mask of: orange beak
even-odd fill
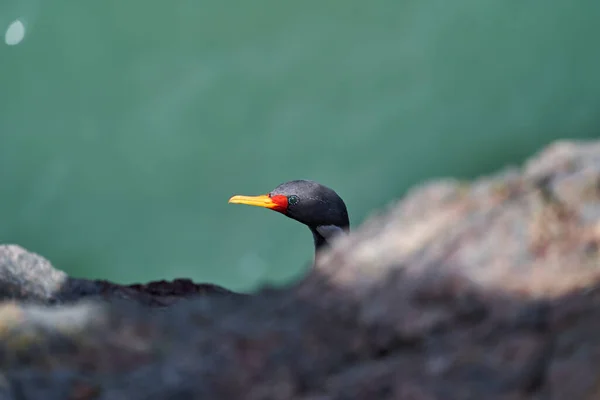
[[[266,195],[251,196],[235,195],[229,199],[228,203],[237,204],[242,204],[261,207],[271,209],[276,211],[283,212],[287,209],[287,199],[285,196],[281,196],[277,195],[272,197],[265,194]]]
[[[237,204],[242,204],[261,207],[272,209],[277,207],[277,203],[274,202],[268,195],[250,196],[239,195],[235,195],[229,199],[228,203]]]

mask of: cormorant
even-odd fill
[[[229,203],[250,205],[267,208],[281,213],[307,226],[313,234],[315,248],[315,252],[330,244],[330,240],[340,233],[344,234],[349,231],[349,219],[345,203],[335,191],[316,182],[308,180],[294,180],[279,185],[269,193],[257,196],[249,196],[237,195],[230,198]]]

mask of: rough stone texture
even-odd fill
[[[208,284],[196,284],[188,279],[178,279],[171,282],[165,281],[158,281],[145,284],[121,285],[102,280],[91,280],[70,278],[65,273],[54,268],[49,261],[38,255],[28,252],[19,246],[11,245],[0,246],[0,300],[25,300],[30,303],[62,304],[79,300],[83,298],[113,299],[120,298],[135,301],[145,305],[154,306],[168,306],[181,299],[199,295],[226,295],[243,296],[216,285]]]
[[[600,142],[580,143],[555,143],[520,169],[511,169],[474,182],[440,181],[421,186],[320,255],[314,268],[301,282],[279,290],[264,290],[246,297],[211,286],[194,285],[190,281],[123,287],[106,282],[76,281],[53,269],[47,261],[13,246],[0,247],[0,296],[6,300],[0,308],[0,399],[301,399],[305,400],[354,399],[600,399]],[[25,304],[24,299],[48,305]]]

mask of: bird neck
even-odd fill
[[[315,251],[318,251],[325,247],[329,244],[326,239],[325,237],[324,237],[315,230],[311,228],[311,233],[312,231],[314,241]]]
[[[323,225],[321,226],[313,227],[309,227],[312,233],[314,241],[315,251],[316,252],[323,249],[331,244],[331,240],[335,237],[341,234],[345,234],[349,231],[349,227],[341,227],[334,225]]]

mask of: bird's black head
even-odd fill
[[[252,205],[268,208],[279,212],[308,226],[313,234],[317,248],[326,243],[328,239],[339,233],[348,231],[350,225],[346,206],[344,202],[335,191],[316,182],[307,180],[294,180],[279,185],[268,194],[257,196],[234,196],[228,201],[231,203]]]

